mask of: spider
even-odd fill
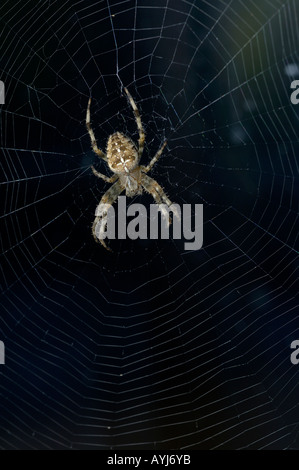
[[[96,209],[96,216],[92,226],[92,233],[96,242],[100,242],[107,250],[112,251],[103,240],[107,223],[108,209],[116,200],[124,190],[127,197],[132,197],[143,192],[143,190],[152,195],[155,201],[160,207],[162,213],[166,219],[167,225],[171,222],[169,218],[169,213],[162,204],[166,203],[168,207],[173,204],[166,195],[162,188],[154,179],[150,178],[147,174],[153,167],[161,155],[168,142],[165,140],[147,166],[139,165],[140,160],[143,152],[145,140],[145,134],[139,112],[135,102],[128,90],[125,88],[126,93],[134,114],[139,134],[138,149],[131,138],[120,132],[116,132],[109,136],[107,143],[106,154],[98,148],[94,133],[90,123],[90,110],[91,98],[89,98],[86,115],[86,125],[91,141],[92,148],[96,155],[105,161],[114,174],[110,177],[104,175],[91,166],[94,175],[108,183],[114,183],[105,193],[102,197],[99,204]]]

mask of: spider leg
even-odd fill
[[[164,149],[167,144],[167,143],[166,139],[160,148],[147,166],[142,166],[142,171],[145,173],[149,172],[155,164],[160,157]]]
[[[118,180],[110,187],[102,197],[97,207],[95,212],[96,216],[92,226],[92,233],[95,241],[98,243],[100,242],[108,251],[113,251],[105,244],[104,240],[105,230],[107,225],[108,219],[108,214],[109,206],[110,208],[124,189],[120,181]]]
[[[151,194],[155,201],[158,205],[168,226],[171,222],[169,212],[163,207],[163,203],[170,207],[172,203],[165,193],[161,186],[153,179],[146,175],[142,174],[141,184],[146,191]],[[178,220],[180,220],[180,216],[177,210],[174,205],[173,209],[173,213]]]
[[[139,111],[135,102],[128,90],[129,89],[125,88],[124,89],[127,95],[132,108],[134,113],[137,126],[139,132],[138,151],[139,161],[141,157],[143,152],[145,140],[145,135]]]
[[[116,174],[110,177],[108,177],[97,171],[94,167],[95,166],[91,166],[92,171],[95,176],[102,179],[106,182],[109,183],[113,183],[117,180],[118,176]]]
[[[90,136],[91,141],[91,145],[93,150],[98,156],[106,161],[107,161],[107,158],[103,151],[98,148],[94,133],[91,126],[90,121],[90,110],[91,98],[89,98],[86,115],[86,125],[88,132]]]

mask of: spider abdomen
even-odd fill
[[[136,148],[132,140],[121,132],[116,132],[109,137],[107,144],[107,156],[108,164],[110,168],[114,173],[119,174],[127,174],[135,168],[138,162],[138,153]]]

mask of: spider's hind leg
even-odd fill
[[[167,140],[165,140],[161,147],[159,149],[156,153],[154,157],[152,159],[147,166],[143,166],[142,169],[143,172],[146,173],[150,171],[162,154],[163,151],[167,144]]]
[[[143,152],[145,141],[145,133],[143,128],[141,119],[139,111],[135,102],[128,90],[129,89],[125,88],[124,89],[127,95],[132,108],[134,113],[137,126],[139,133],[138,147],[138,151],[139,161],[141,157]]]
[[[92,149],[98,156],[106,161],[107,161],[107,157],[106,156],[102,150],[98,148],[94,133],[90,123],[90,110],[91,98],[89,98],[86,114],[86,126],[90,137]]]

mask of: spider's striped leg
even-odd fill
[[[150,162],[147,166],[143,166],[142,169],[143,172],[145,173],[149,172],[160,157],[164,149],[167,144],[167,143],[166,139],[160,148]]]
[[[145,133],[143,128],[141,119],[139,111],[135,102],[131,95],[127,89],[128,88],[124,88],[125,91],[127,95],[132,108],[134,113],[137,126],[139,132],[138,151],[139,161],[141,157],[143,152],[145,140]]]
[[[95,176],[102,179],[106,182],[109,183],[113,183],[117,180],[118,176],[119,175],[114,174],[113,176],[109,177],[97,171],[94,167],[95,166],[91,166],[92,171]]]
[[[91,127],[90,120],[90,110],[91,98],[89,98],[86,115],[86,125],[88,132],[90,136],[91,141],[91,145],[93,150],[99,157],[105,159],[103,160],[107,161],[107,158],[103,151],[98,148],[94,133]]]
[[[100,243],[109,251],[113,251],[105,244],[104,239],[106,235],[106,230],[108,219],[108,210],[113,204],[124,189],[122,185],[119,180],[112,185],[102,197],[97,207],[95,212],[96,216],[92,226],[92,233],[95,241]]]
[[[155,201],[158,205],[168,226],[172,222],[168,211],[163,206],[165,203],[168,207],[172,206],[172,211],[174,216],[180,221],[180,216],[176,208],[169,199],[160,185],[153,179],[143,173],[142,176],[141,183],[144,189],[150,194],[151,194]]]

